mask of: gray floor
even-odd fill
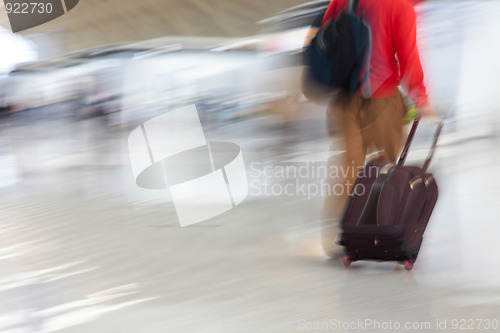
[[[390,324],[394,332],[403,331],[398,325],[413,325],[413,332],[430,331],[456,331],[457,326],[472,327],[477,331],[497,331],[500,318],[500,275],[499,210],[500,194],[496,173],[500,155],[495,137],[449,143],[440,148],[433,167],[440,186],[440,198],[426,235],[422,250],[413,272],[407,272],[399,265],[390,263],[356,262],[347,271],[339,260],[329,259],[322,254],[319,242],[319,215],[322,203],[321,195],[308,198],[297,196],[250,195],[244,203],[219,217],[185,228],[179,226],[174,208],[165,191],[138,189],[132,176],[127,151],[127,129],[110,131],[100,119],[75,122],[65,119],[41,119],[28,114],[3,121],[0,134],[2,155],[0,201],[0,331],[7,333],[36,332],[204,332],[387,331]],[[311,124],[292,127],[292,134],[269,129],[251,135],[250,125],[245,123],[217,131],[218,135],[241,144],[247,166],[256,161],[276,165],[322,159],[329,144],[319,129],[311,131]]]

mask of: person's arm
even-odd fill
[[[416,15],[413,7],[408,1],[402,0],[400,10],[395,10],[394,26],[392,27],[393,35],[393,42],[399,63],[400,67],[401,83],[408,95],[414,102],[416,107],[420,109],[425,109],[429,108],[429,103],[425,85],[424,84],[424,77],[416,41]]]

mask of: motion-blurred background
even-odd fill
[[[498,204],[500,197],[498,176],[500,117],[500,67],[497,60],[500,55],[500,1],[426,1],[415,4],[418,20],[418,40],[430,99],[441,115],[451,110],[432,168],[440,187],[440,196],[414,270],[410,274],[394,263],[356,262],[347,272],[338,260],[326,258],[321,251],[319,218],[323,202],[321,166],[343,151],[339,140],[329,138],[325,124],[325,105],[309,103],[300,92],[301,51],[312,21],[323,12],[330,1],[308,2],[296,0],[251,1],[193,0],[171,1],[82,0],[73,10],[51,22],[16,34],[11,33],[4,7],[0,11],[0,179],[0,332],[291,332],[312,330],[350,332],[354,328],[331,328],[331,320],[350,322],[367,319],[415,324],[410,331],[437,331],[437,322],[447,321],[443,331],[456,331],[464,319],[480,331],[497,331],[500,309]],[[232,142],[242,149],[250,191],[245,201],[225,214],[182,229],[168,189],[145,189],[136,185],[127,141],[131,132],[149,119],[195,103],[207,141]],[[408,163],[420,163],[426,155],[434,124],[422,125]],[[476,326],[488,319],[492,329]],[[370,327],[364,331],[387,331],[382,328]]]
[[[303,3],[297,0],[251,1],[240,1],[218,0],[204,1],[200,0],[178,1],[147,0],[141,1],[129,1],[109,0],[105,1],[91,0],[80,1],[76,13],[70,12],[56,20],[21,33],[25,36],[41,34],[46,35],[53,33],[60,34],[59,49],[51,47],[49,52],[69,52],[97,46],[104,44],[142,40],[173,35],[180,36],[211,36],[230,37],[247,36],[252,35],[259,31],[259,26],[254,23],[260,20],[272,16],[285,9]],[[9,28],[6,12],[2,2],[2,15],[0,25]]]

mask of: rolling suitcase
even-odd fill
[[[444,119],[438,126],[429,155],[422,167],[406,166],[405,161],[421,117],[416,117],[401,155],[397,164],[389,163],[378,160],[367,163],[358,178],[345,207],[341,221],[342,225],[342,235],[339,243],[344,247],[343,263],[347,268],[353,261],[362,260],[396,261],[403,262],[406,270],[411,270],[417,258],[425,230],[438,197],[438,188],[433,175],[427,172],[430,163],[434,154],[439,136],[443,127]]]

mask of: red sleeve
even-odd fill
[[[416,16],[413,6],[408,2],[403,0],[401,3],[401,11],[398,13],[397,9],[394,13],[395,19],[393,29],[393,43],[398,59],[400,67],[401,81],[403,88],[407,91],[408,95],[414,102],[417,107],[423,107],[429,104],[425,85],[424,84],[424,77],[416,41]]]
[[[339,8],[339,3],[343,2],[340,0],[332,0],[329,5],[326,12],[321,25],[322,26],[327,22],[331,20],[331,19],[335,19],[338,14]]]

